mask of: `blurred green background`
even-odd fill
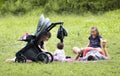
[[[0,76],[119,76],[120,74],[120,21],[120,0],[0,0],[0,53]],[[89,30],[91,26],[97,26],[100,32],[100,33],[104,39],[107,39],[107,48],[111,58],[110,60],[94,62],[90,62],[86,63],[78,62],[69,63],[65,62],[64,63],[58,62],[54,62],[50,64],[36,63],[22,63],[24,64],[16,63],[9,63],[5,62],[6,59],[15,57],[15,53],[23,47],[25,46],[25,42],[16,41],[27,32],[31,34],[35,32],[41,13],[42,14],[46,15],[44,16],[50,18],[51,22],[55,22],[62,21],[64,22],[64,26],[68,32],[68,37],[66,37],[64,41],[65,46],[64,48],[66,55],[72,56],[74,58],[75,56],[72,51],[72,48],[75,46],[82,48],[86,47],[87,43],[88,37],[90,34]],[[58,26],[51,30],[52,36],[52,37],[49,41],[45,43],[47,48],[50,52],[54,52],[56,49],[56,45],[59,41],[56,37]]]
[[[18,15],[28,13],[28,12],[37,10],[38,14],[40,12],[44,12],[46,14],[54,13],[61,14],[77,14],[90,13],[94,13],[94,14],[106,12],[106,11],[115,10],[120,8],[120,0],[3,0],[2,5],[0,9],[0,13],[1,15],[5,15],[9,14]]]

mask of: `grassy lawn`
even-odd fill
[[[77,46],[81,48],[82,47],[86,47],[89,34],[89,30],[91,26],[97,26],[100,32],[100,33],[105,40],[106,38],[108,42],[107,44],[107,48],[111,57],[111,59],[107,61],[90,62],[86,63],[77,62],[73,63],[66,63],[54,62],[50,64],[34,63],[26,63],[22,64],[16,63],[7,63],[6,64],[5,59],[9,58],[13,58],[16,52],[25,45],[25,44],[26,43],[17,41],[19,38],[27,32],[31,33],[31,34],[35,32],[38,21],[40,14],[38,15],[27,15],[19,17],[12,16],[8,16],[0,18],[0,76],[119,76],[120,74],[120,27],[120,10],[115,10],[117,11],[108,12],[102,15],[93,15],[87,14],[83,16],[71,15],[47,15],[51,20],[53,22],[62,21],[64,22],[64,26],[67,30],[69,34],[69,36],[65,38],[65,49],[66,55],[69,55],[73,57],[75,56],[72,52],[72,47]],[[59,41],[56,37],[58,26],[51,31],[52,33],[52,38],[46,43],[47,49],[51,51],[52,52],[56,49],[56,45]]]

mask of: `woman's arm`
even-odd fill
[[[45,45],[44,44],[41,48],[41,49],[43,52],[47,52]]]
[[[88,40],[87,48],[88,47],[90,47],[90,40]]]
[[[84,53],[84,49],[81,49],[77,54],[75,58],[75,60],[78,60],[80,56],[82,53],[83,51]],[[90,47],[90,41],[89,39],[87,46],[88,47]]]
[[[46,48],[44,44],[42,47],[43,50],[46,50]]]
[[[107,41],[102,39],[101,37],[100,41],[101,40],[102,47],[106,57],[110,58],[110,57],[106,48],[106,45]]]

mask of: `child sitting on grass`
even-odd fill
[[[55,51],[53,57],[54,55],[54,61],[67,62],[71,62],[75,60],[73,59],[72,58],[67,56],[66,58],[64,50],[64,44],[62,43],[58,43],[57,46],[57,50]]]
[[[91,27],[89,39],[88,37],[88,44],[86,48],[80,49],[76,47],[73,48],[73,52],[77,55],[76,56],[75,60],[77,60],[81,57],[80,56],[84,57],[85,55],[84,53],[87,49],[88,51],[91,50],[96,50],[100,52],[98,53],[100,53],[106,57],[106,59],[109,59],[110,58],[106,48],[106,40],[103,40],[100,34],[99,33],[98,29],[96,28],[98,27],[93,27],[95,26]],[[101,46],[102,46],[102,47],[101,48]]]
[[[57,45],[57,49],[54,53],[54,60],[57,61],[65,61],[65,53],[63,47],[64,49],[64,44],[62,43],[58,43]]]

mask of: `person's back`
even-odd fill
[[[54,60],[57,61],[64,61],[65,59],[65,53],[63,49],[64,45],[63,43],[58,43],[57,45],[57,49],[54,53]]]

